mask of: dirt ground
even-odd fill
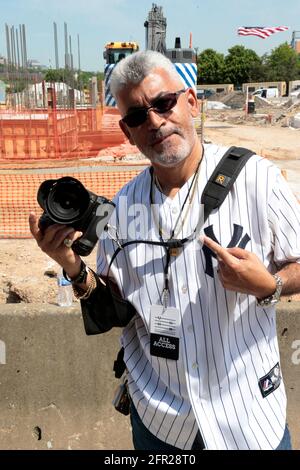
[[[57,283],[56,274],[61,270],[55,262],[39,249],[35,241],[30,239],[25,240],[0,240],[0,303],[17,303],[21,302],[32,303],[47,303],[56,304],[57,300]],[[96,249],[86,258],[86,262],[95,270]]]
[[[260,119],[258,115],[245,117],[241,111],[228,110],[225,112],[210,110],[205,122],[204,133],[204,137],[211,139],[214,143],[218,143],[226,145],[237,145],[242,144],[251,148],[259,154],[276,161],[281,160],[295,160],[300,159],[300,130],[285,125],[281,123],[275,124],[271,124],[264,119]]]
[[[214,111],[209,111],[209,116],[205,122],[204,135],[204,141],[211,142],[222,145],[229,145],[244,146],[269,159],[281,169],[290,187],[300,203],[300,187],[299,183],[300,171],[300,129],[295,129],[278,124],[276,125],[271,125],[267,123],[262,123],[254,118],[241,119],[242,113],[231,110],[226,112]]]
[[[259,121],[259,119],[251,117],[245,120],[242,112],[230,111],[209,111],[205,122],[204,135],[205,141],[226,145],[236,145],[245,146],[270,159],[284,171],[292,190],[300,202],[300,188],[298,183],[300,174],[300,130],[294,130],[281,124],[273,125]],[[34,240],[0,240],[0,303],[32,302],[56,303],[57,290],[56,279],[56,274],[59,268],[38,248]],[[91,267],[95,267],[96,249],[86,260]],[[300,299],[300,295],[293,299]],[[140,156],[136,157],[140,160]]]

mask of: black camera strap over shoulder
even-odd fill
[[[211,212],[216,209],[222,204],[237,178],[240,172],[250,157],[255,153],[250,150],[240,147],[230,147],[224,155],[210,177],[202,193],[201,202],[204,206],[204,219],[200,218],[197,226],[192,234],[188,237],[184,239],[173,239],[166,241],[158,241],[132,240],[121,245],[117,248],[112,257],[109,266],[109,270],[117,255],[126,247],[132,244],[140,243],[159,246],[163,246],[167,248],[182,248],[184,244],[193,240],[198,236],[203,224],[207,219]],[[112,293],[109,284],[105,287],[99,282],[97,288],[87,300],[81,300],[82,311],[86,335],[103,333],[114,327],[122,327],[126,326],[136,313],[135,309],[130,302]]]
[[[210,177],[203,191],[201,199],[201,203],[204,204],[204,222],[213,210],[220,207],[233,185],[242,169],[248,160],[254,153],[254,152],[248,149],[240,147],[233,147],[235,146],[229,148],[222,158]]]

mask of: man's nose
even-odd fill
[[[147,117],[148,126],[153,129],[154,128],[156,129],[161,127],[165,121],[165,118],[163,114],[160,114],[157,112],[152,108],[151,108],[148,110]]]

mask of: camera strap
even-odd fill
[[[203,191],[201,198],[201,208],[204,212],[203,217],[199,217],[197,225],[193,233],[188,239],[191,240],[198,238],[202,227],[213,210],[219,208],[224,201],[241,171],[250,157],[256,153],[246,148],[232,146],[227,150],[211,175]]]

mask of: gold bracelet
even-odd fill
[[[73,291],[75,298],[79,300],[83,300],[89,298],[91,294],[95,289],[97,286],[96,274],[91,270],[89,268],[89,273],[91,274],[90,279],[87,290],[85,291],[82,289],[73,284],[72,285]]]

